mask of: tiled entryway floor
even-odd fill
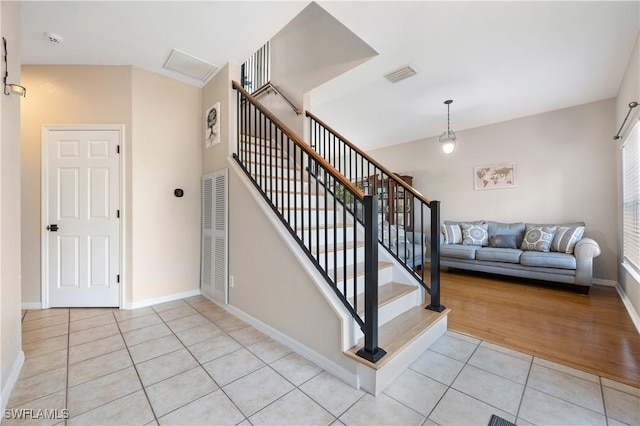
[[[452,332],[445,334],[377,398],[353,388],[202,297],[195,297],[135,310],[87,309],[55,309],[27,311],[23,319],[23,344],[26,362],[9,401],[9,408],[39,410],[69,410],[68,425],[224,424],[319,425],[339,424],[386,425],[487,425],[492,413],[522,425],[640,424],[640,389],[628,386]],[[41,420],[35,424],[65,424],[59,420]],[[3,424],[19,423],[13,419],[4,419]]]

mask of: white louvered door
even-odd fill
[[[227,209],[228,191],[227,185],[228,169],[224,169],[203,176],[202,191],[202,203],[203,207],[202,224],[202,255],[201,278],[201,288],[203,293],[223,303],[228,303],[228,217]]]

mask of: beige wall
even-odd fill
[[[468,130],[456,132],[458,139],[456,151],[447,157],[442,153],[436,137],[411,142],[371,151],[371,155],[395,172],[414,176],[414,187],[428,198],[441,201],[441,215],[443,219],[464,220],[482,219],[509,222],[533,222],[552,223],[578,221],[586,222],[586,234],[600,243],[602,253],[594,262],[594,278],[617,281],[616,178],[614,173],[616,161],[616,146],[611,140],[616,101],[610,99]],[[473,166],[516,161],[516,188],[475,191],[473,185]]]
[[[125,124],[125,157],[131,159],[131,127],[132,123],[131,100],[131,66],[67,66],[27,65],[22,67],[23,82],[28,91],[28,97],[24,99],[22,107],[22,260],[23,277],[22,292],[22,302],[29,305],[41,303],[41,224],[40,219],[41,205],[41,132],[44,124]],[[125,165],[125,179],[131,183],[131,161]],[[127,233],[128,239],[125,244],[129,255],[128,263],[131,263],[131,233]],[[130,186],[126,192],[125,204],[131,206]],[[128,223],[131,224],[131,209],[125,209]],[[129,274],[124,281],[132,282]]]
[[[132,279],[130,286],[133,290],[132,303],[137,304],[146,301],[199,289],[200,263],[200,188],[201,167],[200,114],[200,89],[138,68],[133,68],[132,81],[132,205]],[[184,195],[181,199],[173,196],[176,188],[184,189]]]
[[[342,324],[341,320],[292,251],[236,174],[230,170],[229,176],[230,186],[229,203],[230,241],[229,274],[234,276],[234,288],[230,288],[229,303],[244,312],[306,346],[348,371],[353,369],[354,363],[342,354]]]
[[[235,286],[229,289],[229,304],[333,361],[344,369],[353,369],[353,365],[341,352],[341,320],[325,300],[313,281],[274,227],[251,194],[231,163],[230,153],[234,151],[235,111],[230,111],[235,105],[236,92],[231,89],[231,81],[240,79],[240,67],[235,64],[227,64],[202,90],[202,118],[207,109],[217,101],[221,101],[221,143],[211,148],[203,148],[203,173],[208,173],[229,167],[229,275],[234,277]],[[309,334],[308,324],[324,324]]]
[[[27,306],[41,304],[40,253],[41,130],[43,124],[125,124],[125,189],[123,210],[126,221],[125,238],[124,307],[136,306],[151,300],[197,290],[199,286],[200,194],[201,155],[200,150],[200,89],[139,69],[127,66],[23,66],[23,82],[28,88],[29,96],[23,104],[22,135],[22,207],[23,213],[22,232],[24,244],[22,248],[23,288],[22,302]],[[174,188],[181,188],[186,192],[183,198],[173,197]]]
[[[640,34],[639,34],[628,63],[627,68],[616,99],[616,115],[615,128],[614,132],[617,132],[629,110],[628,104],[632,101],[640,102]],[[619,237],[618,254],[618,276],[620,285],[635,310],[637,316],[640,317],[640,280],[629,273],[627,269],[622,266],[622,245],[623,241],[622,236],[622,168],[621,155],[618,153],[618,214],[619,222],[618,231]],[[623,135],[631,129],[633,123],[637,122],[640,115],[640,107],[636,107],[633,112],[623,130]],[[624,137],[619,140],[618,146],[623,142]]]
[[[1,391],[0,410],[6,407],[9,395],[17,378],[24,359],[21,349],[21,316],[20,305],[21,293],[20,282],[21,278],[20,251],[21,242],[20,229],[21,218],[20,197],[20,106],[24,99],[14,95],[0,95],[0,387]],[[7,39],[9,83],[20,84],[20,2],[0,2],[0,27],[2,35]]]
[[[235,126],[232,116],[235,117],[235,111],[230,111],[230,106],[237,93],[230,88],[233,80],[240,82],[240,65],[228,62],[202,90],[200,120],[201,134],[204,130],[205,112],[217,102],[220,102],[220,137],[221,143],[209,148],[204,148],[204,141],[199,142],[202,149],[202,172],[205,174],[222,169],[226,168],[228,164],[227,160],[234,148],[231,144],[235,142],[235,137],[231,134],[232,126]]]
[[[312,2],[270,40],[271,66],[271,82],[300,109],[304,108],[303,101],[304,94],[375,56],[376,52],[360,38],[316,3]],[[259,99],[265,106],[299,136],[303,135],[304,115],[296,115],[292,108],[280,96],[269,94]]]

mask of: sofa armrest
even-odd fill
[[[601,250],[597,242],[590,238],[582,238],[576,245],[574,249],[574,254],[576,258],[576,284],[588,286],[592,285],[593,277],[593,259],[601,254]]]
[[[418,244],[426,245],[426,236],[424,233],[415,231],[408,231],[410,232],[406,232],[405,237],[408,244],[412,244],[420,245]]]
[[[439,245],[444,245],[444,235],[442,231],[440,231],[438,232],[439,238]],[[431,243],[431,237],[430,233],[426,234],[425,233],[427,244],[430,245]]]

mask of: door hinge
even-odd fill
[[[119,153],[120,155],[120,145],[117,145],[116,151],[118,155]]]
[[[119,208],[116,212],[116,217],[119,218],[120,218],[120,212]]]
[[[120,283],[120,274],[118,274],[117,277],[117,283]]]

